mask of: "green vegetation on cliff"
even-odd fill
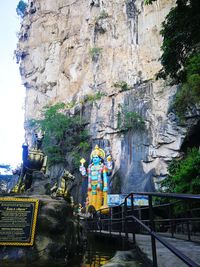
[[[144,120],[137,112],[133,111],[129,111],[127,106],[125,105],[123,106],[119,105],[119,110],[117,116],[117,127],[121,132],[125,132],[130,130],[132,129],[140,131],[145,129],[145,122]]]
[[[184,82],[186,79],[186,72],[188,65],[189,60],[193,57],[199,52],[200,44],[200,33],[199,29],[200,19],[200,0],[193,0],[189,1],[183,0],[177,0],[177,5],[173,8],[170,11],[162,25],[161,35],[163,36],[163,40],[162,49],[163,53],[161,57],[161,62],[163,66],[163,70],[165,75],[169,75],[175,82]]]
[[[186,109],[199,103],[200,103],[200,32],[199,28],[200,22],[200,0],[176,0],[176,6],[172,8],[162,24],[161,34],[163,38],[163,42],[161,48],[163,52],[161,57],[162,69],[158,74],[158,78],[162,78],[171,77],[172,83],[180,85],[174,100],[173,107],[180,118],[183,118],[185,113]],[[199,169],[200,163],[200,152],[197,148],[193,148],[180,160],[173,160],[169,166],[169,176],[162,182],[162,186],[169,192],[184,193],[200,193],[200,173]],[[145,4],[152,4],[155,0],[145,0]]]
[[[185,108],[189,106],[193,106],[198,103],[200,102],[200,52],[189,58],[185,68],[186,78],[184,82],[181,86],[176,95],[176,97],[174,103],[174,107],[177,112],[178,116],[181,118],[185,112]]]
[[[176,0],[176,6],[172,8],[162,24],[161,34],[163,38],[161,62],[164,68],[159,72],[158,77],[164,78],[169,77],[171,78],[173,83],[177,83],[181,84],[175,99],[173,107],[174,107],[179,117],[183,116],[187,107],[194,105],[200,102],[200,32],[199,28],[200,22],[200,0]],[[145,4],[152,4],[155,0],[145,0]]]
[[[87,153],[90,147],[89,142],[89,136],[86,130],[85,131],[85,126],[79,115],[72,116],[65,114],[66,108],[64,103],[58,103],[54,105],[43,109],[43,119],[35,121],[36,124],[40,126],[41,130],[45,133],[43,143],[43,148],[44,152],[48,157],[48,165],[50,166],[59,163],[65,163],[67,159],[71,158],[72,164],[79,165],[79,161],[82,155],[81,154]]]
[[[120,88],[120,91],[124,92],[122,91],[127,91],[131,89],[131,86],[126,83],[128,82],[123,81],[119,81],[117,82],[116,82],[112,85],[116,88]]]
[[[195,148],[189,150],[186,156],[181,160],[173,160],[169,166],[169,174],[167,178],[162,182],[162,186],[167,189],[164,191],[179,193],[186,193],[199,194],[200,192],[200,167],[199,169],[200,163],[200,153],[199,149]]]

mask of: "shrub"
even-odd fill
[[[97,61],[102,52],[102,48],[94,47],[89,50],[89,54],[91,55],[93,61]]]
[[[151,4],[155,1],[157,0],[144,0],[144,4],[146,5],[150,5]]]
[[[87,149],[89,150],[89,145],[84,144],[86,143],[89,144],[89,136],[85,128],[83,123],[78,115],[74,116],[64,115],[65,107],[65,103],[59,103],[49,107],[45,107],[43,111],[43,119],[35,121],[35,124],[39,125],[42,131],[45,133],[43,143],[43,149],[45,153],[48,157],[48,165],[50,166],[61,162],[65,163],[66,159],[66,154],[72,158],[72,163],[77,163],[77,155],[82,156],[81,153],[86,153]]]
[[[83,102],[95,102],[96,100],[100,100],[101,98],[101,97],[105,96],[105,93],[103,93],[99,91],[98,92],[94,94],[90,94],[86,95],[85,101]]]
[[[131,87],[124,81],[120,81],[113,84],[113,86],[117,88],[121,88],[121,91],[126,91],[131,89]]]
[[[173,160],[169,166],[168,170],[169,172],[168,177],[160,184],[167,189],[165,191],[179,193],[184,193],[199,194],[200,192],[200,173],[199,169],[200,163],[200,153],[199,149],[195,148],[191,148],[193,149],[190,149],[182,160]]]
[[[121,107],[121,111],[118,112],[118,126],[117,126],[120,131],[127,131],[131,129],[140,130],[144,130],[145,126],[145,123],[143,118],[136,112],[132,111],[128,111],[126,107]]]
[[[99,15],[97,19],[97,20],[101,19],[105,19],[108,18],[109,15],[108,14],[105,10],[102,10]]]
[[[173,105],[177,113],[180,118],[183,118],[185,111],[188,106],[193,105],[200,102],[200,53],[198,53],[189,58],[189,59],[186,65],[186,80],[180,88],[175,97],[175,100]]]
[[[161,56],[161,62],[163,67],[157,75],[157,78],[164,78],[169,77],[172,79],[172,83],[177,83],[182,84],[175,98],[174,107],[179,117],[183,119],[186,108],[192,105],[194,105],[200,102],[200,31],[197,30],[200,23],[200,0],[176,0],[176,6],[172,8],[166,17],[164,22],[162,24],[161,34],[163,38],[163,42],[161,48],[163,52]],[[145,0],[144,4],[152,4],[155,0]]]

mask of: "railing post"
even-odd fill
[[[169,215],[170,221],[171,235],[172,239],[174,236],[174,221],[171,219],[173,219],[172,216],[172,211],[171,202],[169,205]]]
[[[110,232],[112,232],[112,227],[113,213],[113,208],[111,206],[110,211],[110,218],[111,216],[110,229],[111,229]]]
[[[152,200],[152,196],[150,195],[148,196],[149,204],[149,213],[150,225],[151,231],[155,231],[154,216],[153,209]],[[152,249],[153,265],[155,267],[157,267],[157,260],[156,245],[155,237],[151,235],[151,241]]]
[[[86,216],[85,219],[85,226],[88,233],[90,230],[89,231],[88,220]]]
[[[78,226],[78,242],[80,245],[80,215],[77,216]]]
[[[190,214],[190,209],[191,211],[190,206],[187,201],[186,209],[187,209],[186,213],[187,219],[187,227],[188,237],[188,241],[191,241],[190,226],[190,220],[189,222]]]
[[[127,214],[127,198],[125,198],[125,202],[124,209],[125,207],[124,213],[125,217],[124,215],[125,219],[124,217],[125,221],[125,237],[128,241],[128,235],[127,222],[126,218]]]
[[[120,213],[119,224],[120,237],[121,237],[122,227],[122,223],[123,217],[122,212],[123,214],[122,206],[120,206],[120,211],[119,215]]]
[[[133,216],[134,214],[134,197],[132,193],[131,195],[131,212]],[[135,223],[135,219],[133,222],[132,233],[133,244],[134,242],[135,244],[135,228],[136,224]]]
[[[95,232],[97,232],[98,226],[98,220],[97,213],[96,213],[94,222]]]
[[[188,241],[191,241],[190,226],[190,224],[189,226],[190,222],[188,218],[187,220],[187,227],[188,237]]]
[[[109,225],[109,232],[111,236],[111,229],[112,219],[111,215],[112,213],[111,209],[112,211],[112,207],[109,212],[110,213],[109,216],[110,214],[109,218],[110,216]]]
[[[102,216],[101,211],[100,209],[99,220],[99,227],[100,229],[99,228],[100,232],[101,235],[102,227],[102,219],[101,221],[102,217],[101,214]]]
[[[125,232],[124,225],[124,204],[122,207],[122,214],[121,212],[122,216],[122,220],[121,231],[122,233]]]

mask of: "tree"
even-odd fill
[[[174,103],[173,105],[179,117],[182,118],[184,115],[185,110],[187,106],[192,106],[199,102],[200,102],[200,53],[196,53],[195,55],[189,58],[188,62],[185,67],[186,79],[178,91],[175,98]]]
[[[18,4],[16,9],[17,15],[21,17],[22,18],[23,18],[26,12],[27,6],[28,6],[27,3],[22,0],[20,0]]]
[[[176,82],[186,82],[186,67],[190,59],[196,55],[200,50],[200,33],[199,29],[200,21],[200,0],[177,0],[177,4],[176,7],[172,8],[162,25],[161,34],[163,37],[162,49],[163,53],[161,57],[161,62],[163,66],[163,70],[162,72],[165,76],[168,75]]]
[[[66,154],[72,158],[72,163],[77,166],[81,157],[81,153],[87,153],[90,147],[89,142],[89,136],[87,132],[83,123],[78,115],[74,116],[70,116],[65,114],[65,103],[58,103],[54,105],[43,109],[43,119],[34,121],[34,125],[38,124],[44,133],[45,133],[42,146],[45,153],[48,157],[48,165],[53,165],[59,163],[66,163]]]
[[[163,37],[163,42],[161,48],[163,52],[161,58],[161,62],[163,67],[157,75],[158,78],[165,78],[168,76],[172,79],[172,83],[180,84],[173,106],[180,118],[183,118],[186,108],[200,102],[200,32],[199,28],[200,22],[200,0],[176,0],[176,6],[172,8],[162,24],[161,34]],[[152,4],[155,0],[145,0],[145,4]]]
[[[162,186],[169,192],[182,193],[200,194],[200,168],[199,170],[200,162],[200,153],[199,149],[195,148],[194,148],[190,150],[189,149],[187,155],[181,160],[177,160],[177,159],[172,161],[168,168],[169,174],[167,178],[162,182]]]

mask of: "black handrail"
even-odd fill
[[[200,200],[200,195],[186,194],[169,193],[165,193],[149,192],[132,192],[128,194],[125,198],[126,199],[132,195],[132,194],[135,195],[143,195],[152,196],[172,198],[183,199],[189,199],[198,200],[196,199]]]
[[[135,225],[136,223],[145,229],[151,236],[153,262],[153,267],[157,267],[157,263],[156,244],[155,240],[157,240],[161,243],[173,253],[189,266],[194,267],[200,267],[199,265],[190,259],[182,253],[176,248],[170,244],[165,240],[155,233],[155,222],[157,222],[160,220],[154,220],[154,213],[153,209],[156,207],[169,206],[176,203],[172,203],[161,205],[160,206],[156,205],[153,208],[152,201],[152,197],[171,198],[182,200],[200,200],[200,195],[185,194],[167,193],[145,192],[132,192],[125,197],[125,201],[116,207],[121,207],[122,211],[114,214],[121,214],[120,218],[112,218],[112,216],[102,219],[100,217],[101,228],[103,222],[106,223],[107,221],[107,227],[111,236],[112,226],[120,222],[122,228],[120,228],[119,233],[121,237],[121,231],[125,231],[125,237],[128,239],[127,221],[131,219]],[[149,209],[149,220],[143,220],[138,218],[134,216],[134,211],[138,211],[140,209],[135,209],[134,204],[134,195],[144,195],[148,196],[149,204],[147,208]],[[189,230],[189,222],[193,220],[193,218],[186,218],[179,218],[177,219],[173,218],[161,220],[160,221],[169,221],[172,225],[176,221],[187,221],[187,227]],[[131,207],[128,208],[127,202],[128,198],[131,198]],[[135,240],[135,236],[134,227],[132,227],[133,231],[133,243]],[[102,210],[97,211],[97,214],[102,214],[104,209],[100,209]],[[148,221],[151,227],[149,227],[143,223]],[[110,214],[112,214],[112,208],[110,208]],[[190,239],[190,233],[188,232],[189,241]],[[131,210],[131,216],[129,214]],[[100,227],[100,232],[102,230]],[[95,222],[95,220],[92,221]],[[173,225],[170,226],[173,227]]]
[[[132,215],[133,216],[129,216],[126,218],[127,220],[130,219],[134,220],[138,223],[143,227],[145,228],[145,230],[149,232],[152,237],[153,235],[155,239],[156,239],[166,247],[179,258],[185,263],[189,266],[194,267],[198,267],[200,266],[186,256],[176,248],[169,243],[161,237],[158,235],[147,226],[141,222],[138,218]]]

